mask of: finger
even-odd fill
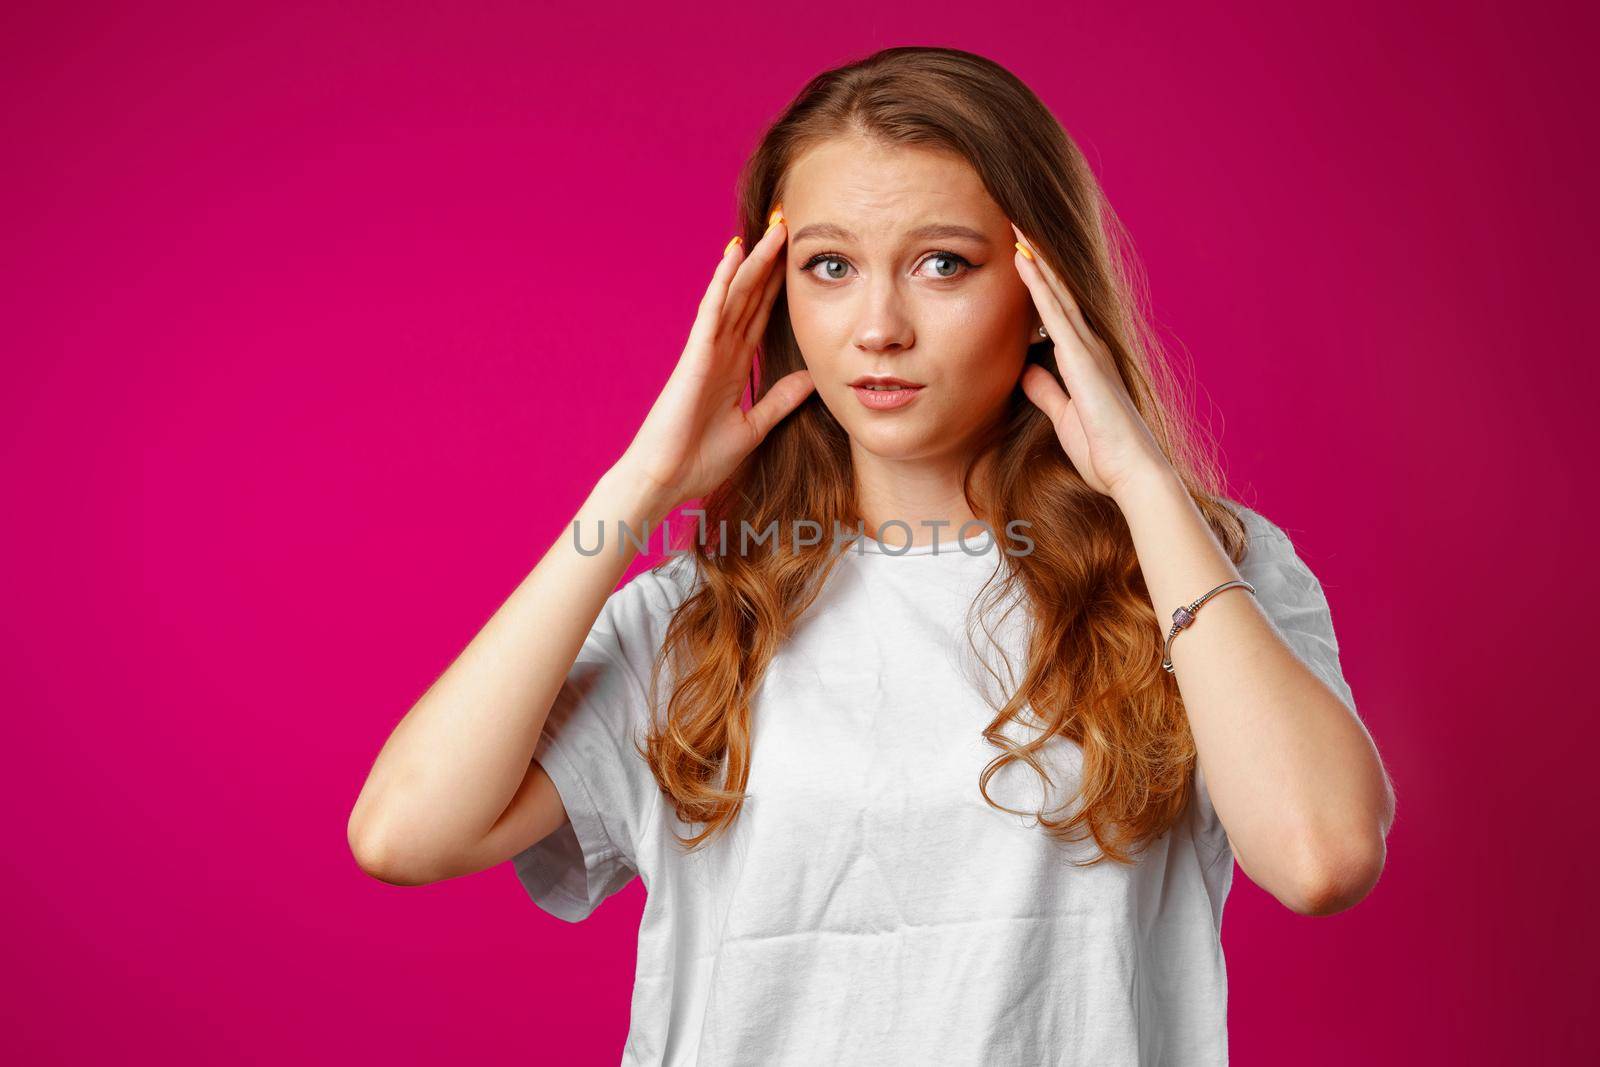
[[[786,278],[785,257],[780,256],[774,263],[752,317],[744,335],[747,344],[757,344],[764,335],[776,297]]]
[[[728,289],[728,297],[722,306],[722,322],[718,323],[718,333],[740,336],[757,299],[766,283],[766,272],[771,269],[776,252],[789,231],[786,227],[776,226],[773,220],[779,217],[775,210],[761,237],[750,248],[750,253],[739,266]]]
[[[1058,425],[1071,401],[1070,396],[1046,369],[1036,364],[1030,364],[1025,368],[1020,382],[1027,397],[1045,413],[1052,423]]]
[[[756,435],[756,443],[760,443],[777,423],[795,409],[814,390],[814,384],[808,370],[803,369],[792,372],[775,382],[758,403],[749,410],[747,418]]]
[[[1069,287],[1065,285],[1047,259],[1015,224],[1011,223],[1012,228],[1018,239],[1032,250],[1035,256],[1033,262],[1056,297],[1073,329],[1087,348],[1094,349],[1097,338],[1088,325]]]
[[[706,291],[699,304],[695,320],[690,331],[691,341],[709,341],[715,334],[731,281],[741,261],[742,249],[742,238],[736,235],[727,244]]]
[[[786,239],[787,227],[779,220],[768,227],[739,268],[730,287],[728,299],[724,306],[720,329],[734,336],[742,336],[750,316],[754,311],[773,264]]]
[[[1053,343],[1058,365],[1064,379],[1071,381],[1071,374],[1064,363],[1074,361],[1080,357],[1089,358],[1087,352],[1055,294],[1038,268],[1038,260],[1032,259],[1019,248],[1014,254],[1014,263],[1022,279],[1027,286]]]

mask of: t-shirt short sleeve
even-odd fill
[[[648,695],[651,668],[676,602],[677,576],[692,568],[685,557],[676,557],[657,569],[643,571],[610,595],[592,627],[553,704],[533,755],[550,777],[568,814],[567,823],[513,857],[513,868],[531,900],[549,914],[573,923],[587,918],[601,902],[630,883],[638,873],[641,842],[655,820],[661,795],[642,752],[651,716]]]

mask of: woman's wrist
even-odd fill
[[[620,462],[604,473],[598,481],[592,496],[608,514],[612,522],[625,521],[634,529],[642,529],[646,520],[652,529],[681,502],[671,493],[652,480]]]

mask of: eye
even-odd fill
[[[943,261],[951,265],[951,273],[936,273],[932,276],[943,279],[953,278],[960,276],[954,269],[956,263],[966,268],[968,272],[976,268],[962,256],[947,252],[936,252],[923,262],[926,263],[934,263]]]
[[[941,270],[938,266],[930,277],[945,280],[960,277],[962,273],[969,273],[978,268],[961,255],[941,250],[930,255],[923,263],[942,263],[947,265]],[[817,253],[798,269],[806,273],[813,273],[813,268],[826,263],[844,270],[848,270],[849,266],[848,262],[838,255],[830,253]],[[831,267],[820,276],[835,281],[841,280],[845,275],[841,273],[835,273]],[[965,270],[956,270],[958,266]]]
[[[849,266],[841,257],[826,253],[820,253],[813,256],[803,265],[799,269],[803,272],[810,273],[815,266],[824,263],[831,263],[843,267]],[[838,280],[840,276],[830,273],[825,276],[833,280]]]

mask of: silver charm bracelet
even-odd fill
[[[1172,642],[1177,634],[1194,623],[1197,611],[1203,604],[1218,593],[1234,586],[1241,586],[1255,596],[1255,587],[1242,579],[1229,581],[1214,588],[1190,604],[1176,609],[1173,614],[1173,624],[1165,640],[1162,668],[1169,674],[1175,672],[1170,656]]]

